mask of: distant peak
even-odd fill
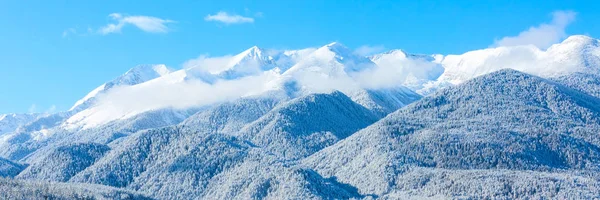
[[[597,42],[597,40],[591,37],[583,35],[572,35],[574,36],[570,36],[561,43],[575,43],[588,44],[592,44]]]
[[[331,50],[336,52],[341,51],[349,51],[349,49],[341,43],[337,42],[333,42],[331,43],[326,45],[325,47]]]
[[[160,75],[164,75],[170,73],[172,70],[167,67],[166,65],[162,64],[156,64],[154,65],[138,65],[132,68],[125,73],[126,74],[138,73],[142,72],[148,72],[152,71],[157,73]]]
[[[409,55],[406,51],[399,49],[393,49],[395,50],[391,50],[384,53],[382,54],[386,54],[400,56],[407,57],[407,55]]]
[[[326,45],[328,47],[342,46],[344,45],[338,42],[333,42]]]
[[[342,44],[338,42],[333,42],[331,43],[326,45],[320,48],[320,49],[330,51],[336,53],[334,54],[343,55],[348,55],[353,54],[353,51],[349,49],[345,46]]]
[[[253,46],[243,52],[242,54],[246,54],[246,55],[250,54],[254,55],[255,54],[260,54],[262,51],[262,49],[257,46]]]
[[[254,52],[258,51],[261,51],[261,47],[260,49],[258,46],[253,46],[247,50],[252,51],[256,51]]]

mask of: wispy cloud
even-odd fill
[[[63,38],[67,37],[72,34],[77,34],[77,30],[74,28],[71,28],[64,30],[62,34],[62,36]]]
[[[52,105],[44,112],[47,113],[51,113],[49,114],[54,113],[55,113],[57,108],[56,105]]]
[[[207,21],[213,21],[220,22],[226,24],[235,24],[248,23],[252,23],[254,22],[254,18],[241,16],[241,15],[230,14],[226,12],[222,11],[221,11],[214,15],[208,15],[204,18],[206,22]],[[262,12],[260,15],[262,16]]]
[[[355,52],[356,54],[364,56],[367,56],[382,52],[383,50],[384,52],[385,48],[383,45],[369,46],[371,45],[364,45],[359,47],[355,50]]]
[[[77,27],[74,27],[66,29],[62,32],[62,37],[65,38],[66,38],[74,36],[86,36],[91,34],[95,34],[95,31],[90,27],[86,28],[88,29],[84,29]]]
[[[567,35],[565,31],[566,27],[574,21],[576,17],[576,13],[572,11],[556,11],[552,13],[553,18],[550,23],[544,23],[537,26],[531,27],[527,30],[523,31],[516,36],[506,37],[496,41],[492,46],[507,46],[530,45],[534,45],[538,47],[543,49],[547,48],[552,45],[567,37]]]
[[[191,59],[187,61],[182,65],[186,69],[194,68],[199,69],[206,71],[210,73],[216,73],[222,71],[224,67],[228,65],[231,61],[233,57],[232,55],[229,55],[217,57],[210,57],[207,55],[201,55],[195,59]]]
[[[122,28],[128,25],[132,25],[138,28],[143,31],[151,33],[165,33],[171,31],[167,25],[167,24],[171,23],[175,23],[176,21],[149,16],[143,16],[139,15],[135,16],[129,16],[119,13],[113,13],[108,16],[113,20],[117,22],[115,23],[107,24],[99,29],[98,32],[105,35],[108,34],[121,32]]]
[[[31,113],[35,113],[37,109],[37,105],[35,104],[33,104],[28,108],[28,112]]]

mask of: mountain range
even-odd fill
[[[576,35],[546,49],[529,46],[498,47],[472,51],[459,55],[421,55],[395,50],[363,57],[336,41],[318,48],[280,51],[252,47],[237,55],[220,58],[201,58],[178,70],[162,65],[139,65],[120,76],[99,86],[73,105],[71,109],[55,113],[0,114],[0,178],[1,198],[54,198],[163,199],[391,199],[429,198],[456,199],[600,199],[600,139],[600,44],[597,39]],[[10,188],[23,188],[17,193]]]

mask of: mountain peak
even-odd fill
[[[253,46],[251,47],[240,54],[247,55],[258,55],[262,54],[262,49],[257,46]]]
[[[341,47],[345,46],[339,42],[332,42],[326,45],[328,47],[343,46]]]
[[[328,49],[328,50],[333,52],[337,54],[351,54],[352,52],[352,51],[342,44],[338,42],[333,42],[331,43],[326,45],[321,48],[324,49]]]
[[[270,70],[276,67],[275,61],[272,56],[262,49],[256,46],[254,46],[233,57],[229,62],[222,70],[218,72],[219,76],[226,79],[234,79],[245,76],[260,73],[258,72]]]
[[[154,65],[139,65],[129,70],[125,73],[107,84],[108,85],[135,85],[140,83],[145,82],[158,77],[163,76],[172,72],[173,71],[163,64],[158,64]]]
[[[393,49],[395,50],[390,50],[386,52],[381,53],[370,56],[371,60],[375,60],[379,59],[383,57],[391,56],[397,58],[407,58],[409,54],[404,51],[405,50],[397,49]]]
[[[597,44],[597,39],[595,39],[591,37],[583,35],[572,35],[574,36],[570,36],[561,43],[574,43],[572,42],[587,44],[594,43],[596,42]]]
[[[134,67],[127,71],[124,75],[135,73],[144,73],[153,72],[158,74],[162,76],[163,75],[170,73],[172,70],[167,67],[166,65],[162,64],[157,64],[153,65],[138,65]]]
[[[407,55],[409,54],[405,51],[401,49],[393,49],[395,50],[391,50],[385,53],[386,54],[402,55],[406,56]]]
[[[71,107],[70,111],[74,110],[81,105],[86,103],[89,100],[94,97],[98,94],[106,91],[116,86],[135,85],[169,74],[174,71],[163,64],[158,64],[156,65],[139,65],[132,68],[122,75],[113,80],[102,85],[98,87],[89,93],[83,98],[79,100]],[[90,106],[88,104],[82,107]]]

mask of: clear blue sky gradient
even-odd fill
[[[594,37],[600,35],[600,3],[593,1],[504,1],[484,0],[462,1],[350,1],[279,1],[222,0],[214,1],[124,1],[118,0],[98,1],[0,0],[0,26],[2,30],[0,38],[0,113],[25,112],[35,103],[37,112],[42,112],[54,105],[60,110],[66,110],[77,100],[99,85],[123,73],[135,65],[163,63],[174,68],[180,68],[183,62],[207,53],[216,56],[240,52],[254,45],[266,48],[290,49],[321,46],[333,41],[341,42],[349,47],[354,48],[364,45],[383,45],[387,49],[402,49],[414,53],[426,53],[457,54],[476,49],[485,48],[504,36],[513,36],[528,28],[551,20],[550,13],[557,10],[571,10],[578,13],[576,21],[567,28],[568,34],[586,34]],[[62,36],[64,30],[74,28],[83,33],[88,27],[95,30],[111,22],[109,13],[151,16],[178,21],[170,25],[172,31],[164,34],[147,33],[131,26],[125,27],[121,33],[105,35],[95,34]],[[256,18],[254,23],[227,25],[204,21],[204,16],[222,11]],[[262,17],[253,16],[258,12],[263,13]]]

